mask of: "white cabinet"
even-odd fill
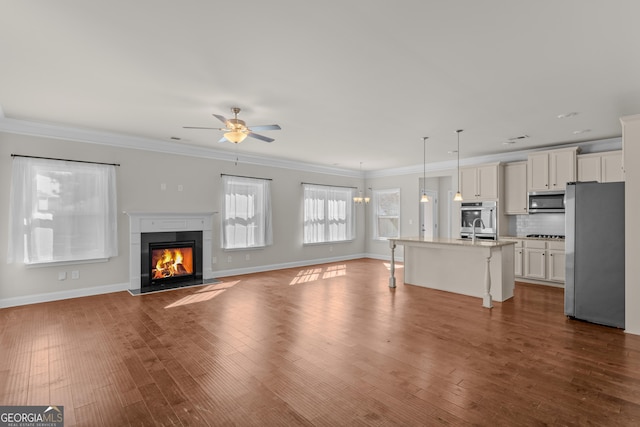
[[[565,282],[565,252],[564,241],[553,241],[551,242],[547,242],[547,280],[558,282]]]
[[[527,161],[508,163],[504,166],[504,205],[506,214],[526,214],[528,206],[527,193]]]
[[[525,277],[542,280],[546,280],[546,242],[534,240],[532,241],[528,240],[524,242],[524,272],[523,276]]]
[[[611,151],[613,152],[596,153],[581,155],[577,157],[578,167],[578,181],[618,182],[623,181],[622,156],[622,151]]]
[[[522,277],[545,281],[565,283],[565,254],[564,241],[525,240],[522,248],[524,265],[524,270],[521,275]],[[516,246],[516,260],[518,256],[518,249]]]
[[[516,240],[514,258],[515,276],[520,277],[524,275],[523,267],[524,255],[523,240]]]
[[[567,182],[571,182],[576,180],[577,159],[577,147],[563,149],[539,152],[529,154],[527,168],[528,180],[528,191],[564,190]]]
[[[495,200],[499,198],[499,190],[498,182],[500,164],[490,164],[479,166],[460,168],[460,190],[464,201],[477,200]]]

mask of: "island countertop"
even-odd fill
[[[405,243],[418,243],[431,244],[450,245],[476,247],[481,247],[485,248],[490,247],[499,247],[509,245],[515,245],[516,241],[504,240],[476,240],[475,243],[470,239],[460,239],[436,237],[431,238],[417,237],[401,237],[389,239],[390,241],[394,241],[401,245]]]

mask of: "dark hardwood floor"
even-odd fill
[[[640,337],[619,330],[567,319],[563,314],[563,289],[517,283],[515,298],[490,310],[482,307],[479,299],[402,284],[402,268],[397,270],[399,286],[394,290],[388,289],[388,271],[383,261],[367,259],[227,278],[221,284],[136,296],[123,292],[0,310],[0,405],[64,405],[66,426],[188,425],[271,426],[329,426],[534,425],[640,425]]]

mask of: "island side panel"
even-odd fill
[[[514,277],[513,272],[513,245],[489,248],[439,245],[405,244],[404,259],[405,283],[482,298],[484,294],[484,282],[487,256],[491,255],[490,269],[491,279],[491,293],[493,300],[501,302],[513,296]]]

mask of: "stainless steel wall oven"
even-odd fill
[[[471,238],[474,230],[474,221],[475,223],[475,232],[476,238],[480,239],[497,240],[497,203],[494,201],[486,201],[482,202],[463,202],[461,205],[461,223],[460,234],[461,238]]]

